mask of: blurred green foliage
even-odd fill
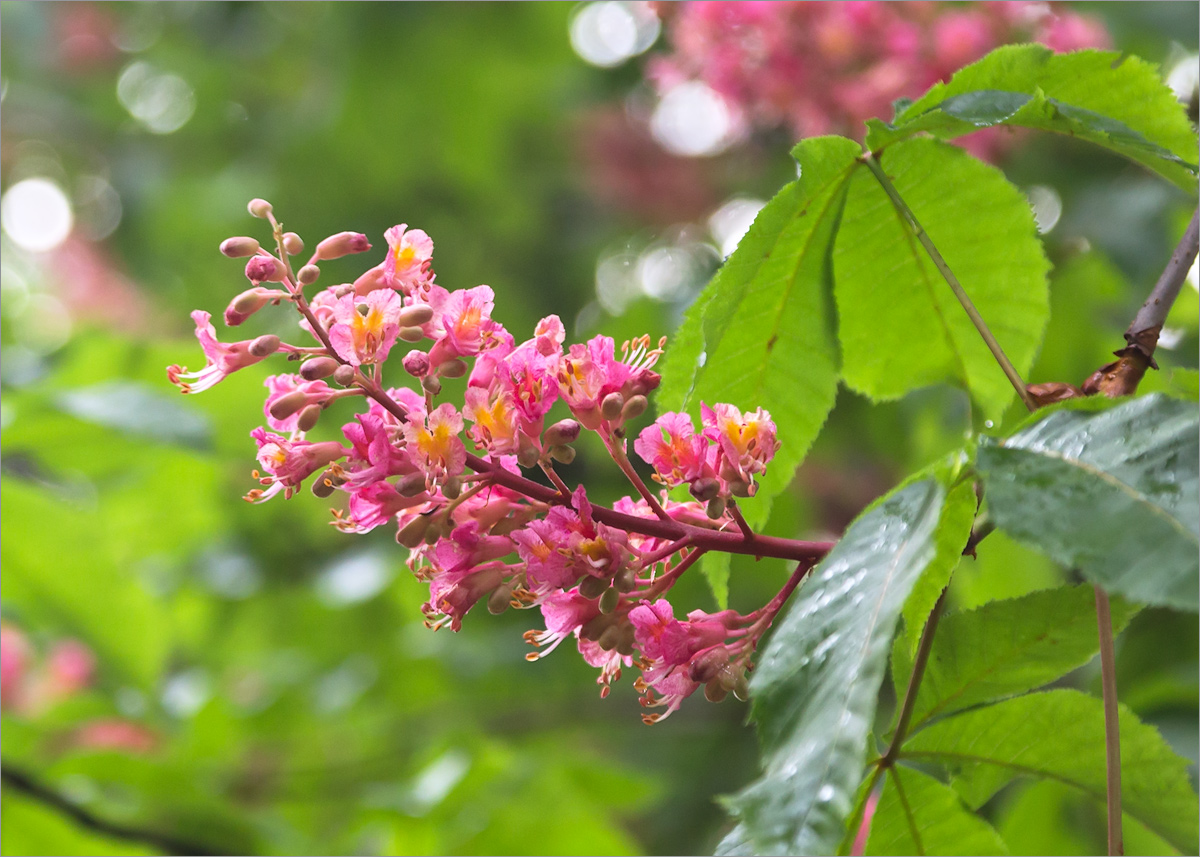
[[[262,227],[244,212],[249,197],[263,196],[308,243],[349,228],[382,243],[382,230],[402,220],[433,235],[439,282],[452,289],[488,282],[498,293],[496,317],[518,335],[548,312],[562,316],[572,337],[671,333],[680,308],[642,298],[616,319],[596,310],[592,282],[601,250],[651,228],[634,213],[599,203],[588,194],[581,142],[585,112],[626,96],[637,70],[591,70],[573,55],[566,36],[571,4],[2,3],[3,183],[46,174],[83,201],[85,180],[101,178],[120,199],[119,227],[98,206],[77,205],[79,227],[100,237],[72,268],[3,242],[2,421],[3,618],[43,652],[63,637],[81,639],[98,657],[91,687],[36,714],[4,711],[2,758],[107,820],[168,833],[226,853],[709,853],[725,829],[712,797],[740,789],[755,773],[756,743],[739,704],[692,701],[659,728],[643,727],[628,679],[601,703],[591,670],[566,648],[538,664],[526,664],[520,632],[539,624],[534,614],[473,615],[459,635],[425,631],[418,607],[428,594],[403,568],[403,553],[386,532],[350,539],[331,528],[325,504],[310,497],[245,505],[266,367],[247,369],[200,397],[180,399],[162,374],[167,363],[199,364],[186,313],[200,307],[216,314],[243,285],[240,266],[215,252],[221,239]],[[1063,217],[1045,238],[1052,274],[1051,321],[1029,380],[1078,382],[1106,360],[1184,227],[1194,201],[1159,179],[1073,141],[1033,137],[1003,168],[1017,186],[1051,185],[1062,199]],[[769,529],[782,535],[838,532],[866,505],[908,473],[958,446],[968,425],[966,397],[945,387],[921,390],[893,403],[873,406],[846,388],[791,490],[774,503]],[[1196,618],[1146,610],[1120,638],[1121,698],[1191,760],[1196,761]],[[964,608],[1058,584],[1068,573],[998,534],[955,574],[951,606]],[[102,836],[5,787],[2,853],[152,853],[130,841]],[[1019,830],[1085,853],[1098,847],[1080,818],[1094,807],[1044,786],[1002,792],[989,810],[1015,849]],[[1096,4],[1121,46],[1163,62],[1173,38],[1196,51],[1196,3]],[[139,61],[187,82],[195,112],[173,133],[150,133],[117,98],[118,81]],[[705,165],[715,186],[768,197],[794,173],[784,147],[723,157]],[[1197,300],[1188,286],[1173,320],[1181,337],[1143,387],[1196,391]],[[732,559],[731,605],[760,606],[787,576],[782,564]],[[154,739],[145,753],[84,746],[81,726],[111,717],[139,723]],[[565,475],[607,500],[626,492],[615,471],[587,447]],[[282,311],[248,322],[249,335],[293,329]],[[679,603],[712,608],[700,579],[680,584]],[[1065,681],[1089,690],[1100,681],[1090,665]],[[349,260],[328,265],[331,275],[352,279],[362,268]],[[55,313],[74,316],[69,337]]]

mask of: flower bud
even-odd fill
[[[453,476],[449,476],[441,483],[441,494],[449,500],[453,500],[461,496],[462,486],[461,480],[457,477]]]
[[[266,200],[259,198],[254,198],[248,204],[248,210],[251,215],[257,218],[264,219],[270,215],[273,209],[271,204]]]
[[[336,259],[351,254],[364,252],[372,248],[366,235],[360,233],[345,231],[328,237],[319,242],[316,248],[316,257],[320,260],[327,260]]]
[[[263,282],[282,282],[285,276],[286,271],[282,263],[273,256],[258,254],[251,257],[248,261],[245,268],[245,276],[256,285]]]
[[[423,378],[430,372],[430,365],[428,354],[422,351],[414,349],[407,354],[402,361],[402,365],[406,372],[417,378]]]
[[[355,367],[348,364],[341,364],[333,373],[333,377],[336,383],[344,387],[349,387],[354,384],[357,373]]]
[[[512,590],[510,586],[506,584],[502,584],[492,591],[488,598],[487,604],[487,608],[490,614],[498,615],[504,612],[511,606]]]
[[[422,379],[422,387],[424,390],[432,395],[437,395],[441,392],[442,386],[440,380],[433,376],[427,376]]]
[[[220,252],[227,257],[234,258],[250,256],[256,254],[260,248],[259,242],[255,238],[240,236],[226,238],[219,246]]]
[[[459,359],[454,359],[445,362],[440,365],[438,370],[440,375],[447,378],[457,378],[462,377],[466,374],[468,367],[466,363]]]
[[[599,600],[599,609],[601,613],[610,614],[616,609],[619,604],[620,598],[620,593],[615,587],[610,587],[604,591]]]
[[[518,441],[519,447],[517,457],[519,466],[526,469],[532,468],[536,466],[540,458],[541,454],[539,449],[533,445],[525,435],[520,435]]]
[[[708,502],[714,499],[719,495],[720,489],[720,485],[719,481],[711,477],[702,477],[693,481],[689,486],[689,490],[693,497],[702,502]]]
[[[302,285],[309,285],[317,281],[320,275],[320,269],[315,265],[311,265],[302,266],[297,273],[297,281]]]
[[[424,542],[431,546],[441,539],[444,534],[444,527],[438,520],[431,520],[425,532]]]
[[[716,497],[707,503],[706,513],[709,518],[715,520],[719,518],[724,514],[726,507],[726,501],[720,497]]]
[[[304,244],[299,235],[293,232],[288,232],[283,235],[282,242],[284,250],[288,255],[297,255],[303,252]]]
[[[386,288],[388,285],[385,278],[384,266],[380,265],[370,269],[358,277],[353,284],[353,290],[357,295],[362,296],[367,294],[372,291],[382,288]]]
[[[269,334],[258,337],[251,342],[248,348],[249,353],[255,357],[264,358],[274,353],[278,350],[280,343],[279,337],[274,335]]]
[[[400,328],[398,335],[401,340],[412,343],[417,342],[425,338],[425,334],[421,327],[410,326]]]
[[[750,696],[750,692],[747,679],[744,672],[738,673],[731,689],[737,699],[744,702],[748,700]]]
[[[578,438],[582,428],[579,422],[573,419],[564,419],[550,426],[546,431],[544,437],[545,443],[550,446],[557,446],[572,443]]]
[[[688,667],[688,676],[693,681],[704,683],[729,671],[730,654],[724,646],[717,646],[707,650],[693,658]]]
[[[308,359],[300,366],[299,373],[303,379],[310,381],[323,379],[334,374],[341,364],[333,358],[319,356]]]
[[[414,549],[424,541],[431,518],[419,515],[399,530],[396,536],[396,541],[407,548]]]
[[[412,473],[402,478],[397,484],[397,490],[402,496],[409,497],[414,497],[422,493],[426,490],[426,479],[424,473]]]
[[[321,405],[315,403],[307,406],[301,411],[297,423],[297,427],[299,431],[305,432],[309,431],[315,426],[318,421],[322,411]]]
[[[563,464],[568,465],[572,463],[577,453],[573,447],[565,445],[558,445],[551,448],[549,452],[552,458]]]
[[[635,395],[626,402],[621,414],[622,420],[631,420],[641,416],[648,409],[648,399],[643,395]]]
[[[291,416],[308,404],[308,395],[304,392],[297,390],[280,397],[272,403],[269,412],[272,417],[278,420],[284,420]]]
[[[415,327],[423,325],[432,320],[433,316],[433,309],[429,305],[423,304],[414,304],[406,307],[401,310],[398,316],[398,324],[402,327]]]
[[[609,420],[614,420],[620,416],[625,403],[624,397],[618,391],[605,396],[601,403],[600,410],[604,419]]]
[[[227,307],[224,314],[225,323],[229,326],[237,326],[272,300],[278,296],[282,297],[284,293],[259,287],[255,287],[241,293],[234,298]]]

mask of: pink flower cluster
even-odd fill
[[[901,97],[915,98],[930,86],[1003,43],[1037,41],[1057,51],[1109,46],[1111,40],[1101,21],[1066,9],[1066,4],[1035,2],[936,3],[929,2],[689,2],[657,5],[666,20],[671,52],[650,60],[648,75],[663,92],[684,81],[700,79],[722,96],[743,121],[761,130],[785,125],[796,138],[832,133],[860,136],[865,119],[891,116],[891,103]]]
[[[370,248],[364,235],[346,232],[321,242],[307,264],[293,274],[290,256],[303,251],[299,236],[281,231],[267,203],[255,199],[250,212],[272,221],[278,252],[272,255],[251,238],[230,238],[221,245],[227,256],[250,256],[245,271],[254,287],[233,299],[225,320],[237,325],[267,304],[289,302],[301,315],[300,327],[316,344],[292,345],[270,335],[226,345],[217,341],[207,313],[192,314],[207,366],[193,374],[173,365],[167,375],[186,393],[206,389],[237,370],[278,352],[299,363],[298,373],[268,377],[264,427],[252,430],[261,472],[246,499],[260,503],[279,493],[290,496],[309,480],[318,497],[344,494],[347,508],[334,512],[337,527],[352,534],[394,525],[398,542],[410,550],[409,566],[431,591],[423,610],[429,627],[459,629],[464,616],[482,600],[493,613],[512,607],[540,609],[546,628],[527,633],[534,661],[571,637],[587,662],[599,669],[603,695],[624,668],[639,667],[642,704],[673,710],[702,684],[709,699],[721,699],[731,690],[743,697],[751,652],[792,589],[827,546],[757,536],[744,525],[735,498],[749,496],[779,446],[767,412],[743,413],[729,404],[704,407],[699,435],[684,414],[666,414],[641,432],[634,445],[665,489],[652,493],[626,455],[627,425],[647,411],[647,396],[660,382],[653,368],[661,350],[644,337],[617,348],[608,336],[566,346],[563,323],[553,314],[541,320],[530,338],[520,343],[492,317],[495,293],[487,286],[450,291],[437,284],[431,264],[433,243],[424,232],[401,225],[388,230],[385,259],[356,279],[306,295],[322,260]],[[798,572],[775,600],[751,614],[693,612],[680,622],[663,596],[707,549],[800,559]],[[572,462],[576,438],[585,430],[594,432],[639,493],[608,508],[592,505],[582,484],[571,490],[554,465]],[[361,396],[365,407],[341,429],[342,440],[306,438],[333,400]],[[399,362],[414,386],[385,386],[384,363],[402,342],[415,346]],[[466,378],[459,402],[436,402],[447,379]],[[687,483],[694,499],[672,500],[667,489]],[[571,415],[551,422],[550,411],[559,403]],[[283,290],[263,289],[262,282],[282,282]]]

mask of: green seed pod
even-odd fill
[[[616,625],[611,625],[602,632],[597,641],[599,646],[606,651],[611,651],[617,648],[621,640],[621,631]]]
[[[397,490],[402,496],[409,497],[414,497],[422,493],[426,490],[426,479],[424,474],[420,473],[413,473],[402,478],[397,485]]]
[[[413,549],[420,545],[425,539],[426,532],[431,519],[425,516],[419,516],[399,530],[396,537],[396,541],[403,546]]]
[[[431,520],[426,531],[424,540],[426,544],[433,545],[444,536],[444,528],[438,520]]]
[[[408,326],[399,328],[398,337],[405,342],[413,343],[418,342],[425,338],[424,330],[417,326]]]
[[[298,270],[297,275],[297,280],[302,285],[309,285],[317,281],[320,275],[320,269],[315,265],[305,265]]]
[[[722,685],[718,679],[713,679],[706,683],[704,695],[708,701],[716,703],[723,701],[726,697],[728,692]]]
[[[502,584],[494,590],[489,596],[487,602],[487,608],[489,612],[494,615],[498,615],[504,612],[511,606],[510,602],[512,598],[512,591],[510,586],[506,584]]]
[[[706,513],[709,518],[715,520],[719,518],[724,514],[726,507],[726,502],[722,497],[717,497],[708,502]]]
[[[446,498],[451,500],[455,499],[461,495],[462,485],[461,481],[458,477],[450,476],[445,479],[441,486],[441,492]]]
[[[552,458],[563,464],[571,464],[575,458],[576,452],[573,447],[565,445],[559,445],[551,448],[549,452]]]
[[[458,359],[454,359],[441,364],[438,369],[440,375],[447,378],[457,378],[462,377],[468,372],[468,367],[465,361]]]
[[[608,614],[612,613],[618,606],[620,599],[620,593],[616,588],[610,587],[604,591],[599,600],[599,608],[601,613]]]
[[[621,415],[625,402],[624,397],[618,392],[614,392],[604,397],[600,407],[601,413],[604,419],[609,420],[615,420]]]
[[[269,412],[272,417],[278,420],[283,420],[293,415],[308,404],[308,394],[297,390],[281,397],[272,403]]]
[[[442,389],[441,381],[436,377],[432,376],[426,376],[421,382],[423,389],[432,395],[438,395]]]
[[[605,579],[594,577],[589,575],[584,578],[579,585],[579,594],[588,599],[595,599],[600,597],[606,590],[609,586],[609,581]]]

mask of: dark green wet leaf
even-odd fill
[[[754,853],[833,853],[842,839],[861,778],[863,762],[892,635],[908,592],[935,554],[935,533],[946,493],[938,482],[930,480],[907,486],[866,513],[849,528],[837,546],[802,585],[785,619],[771,637],[750,685],[764,750],[764,775],[728,802],[740,818]]]
[[[1066,566],[1079,568],[1089,580],[1137,602],[1197,610],[1200,538],[1200,495],[1198,491],[1198,417],[1196,405],[1154,393],[1098,413],[1061,409],[1004,440],[985,440],[978,450],[978,469],[983,478],[989,511],[1000,528]]]
[[[873,819],[865,855],[990,855],[1007,854],[1008,850],[995,829],[985,820],[968,809],[953,789],[928,775],[904,766],[895,766],[890,770]]]

